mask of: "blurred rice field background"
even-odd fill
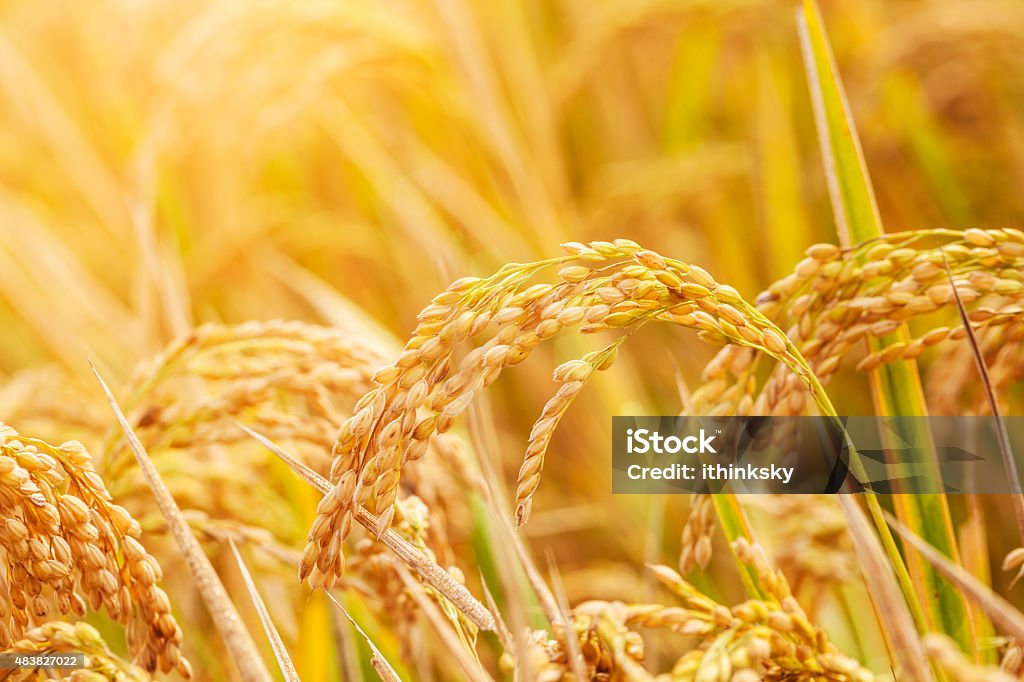
[[[749,300],[794,268],[814,242],[839,243],[797,30],[797,3],[768,0],[516,0],[95,1],[3,0],[0,14],[0,421],[51,444],[78,439],[90,450],[113,498],[140,521],[144,546],[159,560],[196,680],[236,679],[210,617],[89,368],[90,358],[113,390],[239,607],[267,662],[273,659],[226,538],[237,541],[303,681],[374,678],[369,650],[338,610],[296,580],[295,569],[318,504],[316,492],[233,424],[249,423],[326,475],[337,428],[417,326],[416,314],[453,280],[562,254],[559,243],[622,239],[702,267]],[[1024,167],[1024,5],[1002,0],[820,0],[886,231],[1020,227]],[[615,414],[673,414],[682,410],[716,351],[688,331],[662,326],[641,329],[568,411],[552,441],[530,522],[519,531],[545,577],[564,587],[565,603],[668,601],[646,564],[676,565],[694,499],[610,495],[610,417]],[[524,364],[502,376],[455,429],[456,452],[418,463],[412,488],[431,516],[429,545],[439,565],[455,567],[480,600],[482,581],[507,581],[501,535],[487,530],[511,520],[516,478],[533,423],[554,391],[551,368],[604,344],[569,334],[541,347]],[[816,625],[881,679],[892,679],[884,629],[876,624],[842,512],[832,499],[750,498],[742,501],[755,534]],[[465,679],[394,574],[373,583],[378,548],[361,544],[348,560],[364,564],[334,590],[404,680]],[[958,497],[948,502],[968,569],[1018,607],[1024,602],[998,565],[1018,545],[1009,499]],[[929,349],[919,359],[928,407],[937,415],[988,410],[968,344],[962,339]],[[745,593],[725,536],[715,533],[712,554],[685,578],[720,605],[743,602]],[[875,408],[860,353],[845,360],[827,389],[839,414],[867,414]],[[258,349],[227,339],[172,346],[201,324],[253,324]],[[666,670],[693,645],[670,632],[646,646],[647,669]],[[970,664],[996,663],[1014,650],[1008,639],[980,631]],[[484,668],[497,679],[513,678],[490,634],[475,646]],[[122,629],[104,614],[87,616],[116,654],[130,660]],[[1019,374],[1009,373],[999,397],[1004,415],[1020,413]],[[614,665],[592,679],[643,679],[638,672]],[[949,308],[913,325],[955,324],[956,311]],[[414,542],[418,507],[411,503],[400,523]],[[820,670],[795,679],[863,679]],[[490,482],[484,496],[458,459]],[[950,663],[947,679],[973,679]],[[516,602],[509,587],[498,606]]]

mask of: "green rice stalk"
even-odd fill
[[[846,245],[880,237],[884,232],[863,155],[819,11],[813,0],[806,0],[798,20],[830,194],[840,239]],[[976,652],[973,622],[963,594],[919,557],[911,557],[909,564],[910,574],[917,585],[925,616],[935,629],[949,635],[966,651]],[[872,391],[879,417],[926,415],[927,409],[915,361],[905,360],[881,366],[872,372]],[[911,528],[948,557],[958,561],[958,552],[947,500],[944,495],[895,495],[897,514]],[[909,338],[905,326],[890,335],[870,342],[872,352]],[[901,433],[906,442],[929,443],[928,433]],[[894,566],[899,571],[899,557],[891,554]],[[875,497],[869,495],[869,505],[878,505]],[[913,591],[905,595],[910,602],[914,600]],[[906,592],[906,575],[900,578]]]

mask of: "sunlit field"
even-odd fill
[[[1024,495],[612,495],[611,428],[613,415],[1021,415],[1024,368],[1024,6],[1008,1],[541,0],[57,1],[0,2],[0,651],[0,680],[484,681],[1015,681],[1024,673]],[[75,668],[43,670],[33,656],[85,653]]]

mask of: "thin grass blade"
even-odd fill
[[[1004,467],[1010,487],[1017,525],[1022,541],[1024,541],[1024,494],[1010,440],[998,403],[986,362],[948,264],[943,253],[944,264],[958,313],[981,380],[985,396],[995,423],[996,434]]]
[[[585,666],[581,651],[579,639],[573,626],[570,614],[570,607],[554,556],[549,550],[547,557],[550,578],[552,583],[552,590],[565,626],[565,641],[571,670],[578,680],[586,679]]]
[[[489,610],[481,603],[462,585],[457,582],[440,566],[392,530],[380,534],[380,541],[395,553],[402,561],[447,598],[478,627],[483,630],[494,631],[495,627],[494,619]],[[303,478],[323,494],[327,494],[331,489],[331,483],[268,438],[237,422],[236,425],[281,459]],[[369,532],[377,538],[378,525],[376,517],[360,506],[356,511],[356,520]]]
[[[368,635],[351,616],[344,607],[329,591],[324,591],[328,598],[344,615],[363,639],[371,651],[371,664],[378,675],[383,682],[401,682],[401,678]]]
[[[282,674],[286,682],[301,682],[287,649],[272,619],[264,601],[258,591],[254,581],[234,541],[229,538],[228,542],[240,571],[248,592],[270,642]]]
[[[547,585],[524,543],[516,532],[512,530],[509,534],[512,540],[512,545],[530,584],[537,596],[540,606],[551,625],[561,625],[568,627],[564,619],[553,594]]]
[[[511,632],[501,615],[501,614],[493,595],[484,578],[482,571],[480,571],[480,580],[484,594],[485,602],[495,620],[496,626],[495,631],[500,642],[505,651],[511,655],[516,649],[516,644]]]
[[[245,682],[269,682],[273,679],[261,658],[257,646],[243,623],[216,572],[159,474],[148,454],[126,419],[110,389],[93,365],[93,372],[101,387],[164,517],[180,549],[197,587],[222,637],[240,675]]]
[[[881,616],[882,623],[892,647],[892,654],[901,667],[902,680],[925,681],[933,679],[914,621],[905,601],[889,560],[878,539],[853,496],[844,494],[838,496],[846,518],[854,548],[862,569],[862,574],[874,602]]]

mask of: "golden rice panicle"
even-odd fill
[[[169,466],[166,480],[180,504],[194,514],[203,512],[206,527],[245,524],[266,529],[280,542],[291,543],[290,501],[263,484],[276,465],[274,458],[237,427],[240,422],[283,444],[319,473],[326,474],[332,463],[328,456],[338,428],[360,398],[373,389],[372,375],[385,361],[386,342],[373,341],[362,329],[327,327],[294,321],[268,320],[231,325],[206,323],[179,337],[153,359],[141,365],[127,392],[126,404],[140,440],[157,461],[189,459],[190,467]],[[103,467],[114,491],[134,510],[146,510],[151,500],[138,498],[137,491],[147,489],[120,434],[109,441]],[[418,476],[411,487],[436,507],[449,479],[431,474],[429,482]],[[451,439],[438,439],[433,445],[438,460],[461,457]],[[444,520],[435,515],[433,526],[439,550],[445,536]],[[259,489],[268,504],[252,504],[252,490]],[[435,461],[428,465],[436,474]]]
[[[151,453],[177,448],[229,444],[248,439],[233,423],[239,419],[272,439],[290,439],[303,446],[299,451],[318,472],[325,472],[329,463],[323,454],[333,440],[339,424],[359,398],[373,388],[372,371],[386,360],[379,349],[355,332],[290,321],[272,320],[233,325],[205,324],[180,337],[155,358],[141,366],[126,395],[138,436]],[[121,435],[109,444],[104,471],[121,481],[126,467],[134,466]]]
[[[776,539],[773,543],[773,562],[789,581],[794,593],[800,594],[802,588],[807,587],[806,594],[812,598],[824,593],[826,587],[847,581],[857,575],[857,564],[844,514],[833,496],[821,495],[790,495],[786,496],[750,496],[749,501],[753,511],[771,522]]]
[[[679,564],[681,572],[685,574],[697,566],[703,569],[710,563],[713,554],[712,535],[714,528],[714,509],[711,497],[707,495],[694,495],[691,501],[691,507],[682,532]]]
[[[861,348],[864,338],[885,336],[905,321],[954,305],[953,285],[964,302],[979,304],[968,314],[975,331],[1003,328],[1006,339],[1019,339],[1024,331],[1024,232],[1012,229],[973,229],[962,232],[937,229],[893,234],[846,249],[826,244],[813,245],[791,274],[774,283],[756,299],[759,311],[787,330],[787,335],[822,383],[826,384],[850,353]],[[758,363],[739,358],[735,352],[726,348],[710,365],[717,368],[693,394],[712,410],[719,411],[739,407],[738,399],[750,393]],[[965,331],[961,325],[935,327],[908,341],[890,345],[861,359],[856,369],[867,372],[884,363],[916,358],[928,348],[949,339],[964,339]],[[754,409],[761,414],[801,414],[806,407],[806,391],[792,374],[777,369],[761,390]],[[1019,353],[1005,351],[1000,372],[1011,381],[1015,370],[1005,369],[1007,365],[1019,367]],[[947,264],[954,279],[951,285],[945,269]]]
[[[7,584],[4,597],[0,598],[0,645],[6,647],[24,636],[28,629],[60,614],[84,615],[87,610],[104,608],[110,617],[126,627],[129,647],[140,665],[148,671],[190,673],[188,661],[181,656],[182,632],[171,613],[168,597],[156,583],[161,577],[160,566],[140,544],[141,527],[124,508],[115,504],[93,465],[92,457],[82,445],[73,441],[57,446],[19,435],[14,429],[0,423],[0,510],[4,520],[0,526],[0,545],[5,551]]]
[[[300,543],[305,535],[295,536],[296,509],[284,490],[264,484],[277,465],[269,451],[256,445],[237,424],[241,423],[282,444],[317,472],[325,476],[330,466],[329,451],[338,427],[360,397],[373,388],[372,373],[385,362],[384,343],[372,343],[365,333],[345,327],[334,328],[293,321],[269,320],[230,325],[204,324],[179,337],[153,359],[141,365],[126,394],[125,405],[136,434],[164,473],[167,485],[182,508],[206,514],[211,524],[241,523],[264,529],[284,544]],[[113,494],[141,517],[153,508],[141,475],[121,433],[109,439],[103,469]]]
[[[644,667],[646,656],[644,641],[638,633],[630,630],[626,623],[627,608],[621,602],[584,602],[572,613],[571,624],[578,642],[584,672],[587,680],[621,679],[646,681],[652,679]],[[564,626],[558,624],[550,633],[542,630],[530,631],[526,637],[526,669],[532,672],[532,679],[554,680],[575,679],[569,657],[569,648],[566,644],[567,633]]]
[[[700,267],[665,258],[652,251],[642,250],[633,254],[632,262],[623,263],[617,271],[589,264],[597,260],[585,251],[584,264],[563,269],[559,274],[568,281],[593,284],[601,305],[612,305],[605,316],[583,327],[582,332],[600,331],[613,327],[633,329],[651,319],[697,329],[702,339],[716,345],[731,344],[728,349],[738,349],[736,355],[749,359],[754,349],[763,351],[785,365],[794,381],[816,388],[799,355],[793,353],[784,335],[747,303],[731,287],[718,283]],[[595,371],[611,365],[619,345],[628,337],[623,336],[606,349],[582,359],[568,362],[556,369],[554,379],[562,385],[533,427],[525,459],[520,472],[517,493],[516,521],[520,526],[528,518],[533,494],[537,487],[544,456],[553,431],[569,405]],[[702,556],[709,556],[707,541],[700,541]],[[749,408],[753,400],[748,396],[741,402]]]
[[[992,362],[1002,388],[1024,376],[1020,339],[1024,336],[1024,232],[1015,229],[967,230],[925,230],[893,234],[845,249],[829,244],[814,244],[790,274],[776,281],[756,298],[757,311],[787,330],[785,334],[822,384],[827,384],[848,356],[862,348],[866,338],[888,335],[902,322],[954,305],[954,296],[945,268],[947,263],[962,301],[979,304],[968,315],[976,332],[992,331],[993,349],[999,349]],[[699,414],[797,415],[806,413],[809,404],[806,383],[785,367],[777,367],[760,389],[757,385],[758,355],[745,348],[727,345],[705,368],[704,383],[694,390],[692,400]],[[949,361],[935,363],[929,378],[929,398],[939,414],[959,413],[962,398],[977,381],[970,357],[948,356]],[[857,365],[858,371],[869,371],[884,363],[917,357],[927,349],[948,340],[962,340],[966,334],[962,325],[934,327],[907,341],[864,356]],[[966,345],[950,345],[948,353],[970,353]],[[975,395],[974,406],[977,411],[985,402],[984,396]]]
[[[34,654],[53,653],[86,653],[86,667],[74,670],[65,679],[71,682],[148,682],[152,679],[143,669],[114,655],[96,629],[84,622],[72,623],[53,621],[27,631],[22,638],[15,642],[7,649],[8,653]]]
[[[477,394],[493,383],[504,369],[522,362],[539,343],[567,328],[579,327],[582,333],[634,328],[650,320],[659,320],[698,330],[702,338],[715,344],[732,343],[760,349],[788,366],[803,382],[816,387],[816,381],[783,333],[728,286],[719,284],[703,269],[647,251],[628,239],[613,242],[569,243],[564,246],[569,255],[529,264],[509,264],[490,277],[458,279],[421,311],[417,328],[394,364],[379,370],[374,377],[379,386],[357,402],[354,415],[341,426],[334,446],[331,478],[335,488],[322,499],[299,566],[302,580],[314,574],[318,583],[340,576],[344,567],[343,542],[351,530],[355,507],[375,503],[381,533],[390,523],[403,465],[422,456],[435,435],[447,432]],[[562,372],[566,379],[533,435],[518,485],[517,522],[526,522],[547,441],[559,415],[585,383],[573,374],[590,373],[584,365],[571,365]],[[489,327],[496,328],[493,337],[457,359],[455,350],[463,342],[481,335]],[[556,282],[534,282],[536,275],[560,265]]]
[[[127,392],[126,404],[139,439],[165,473],[164,478],[177,501],[205,532],[217,532],[217,528],[258,529],[273,542],[289,546],[303,538],[293,536],[296,509],[284,491],[262,484],[274,474],[275,458],[238,427],[241,423],[283,445],[317,473],[326,476],[331,464],[330,447],[344,418],[352,414],[359,399],[374,388],[373,373],[385,363],[388,343],[355,325],[328,327],[295,321],[269,320],[230,325],[209,323],[197,327],[168,345],[159,355],[141,365]],[[442,554],[447,552],[447,515],[461,509],[454,501],[461,488],[454,481],[464,468],[443,466],[464,457],[457,440],[449,436],[432,440],[431,453],[405,480],[406,487],[431,505],[431,546]],[[143,514],[152,507],[149,497],[138,492],[147,490],[121,433],[109,440],[103,468],[111,489],[128,508]],[[258,490],[261,504],[253,504],[253,490]]]
[[[652,567],[660,582],[684,601],[684,608],[655,605],[633,605],[627,608],[626,623],[650,627],[659,627],[702,637],[701,645],[680,657],[673,669],[674,679],[699,680],[711,669],[721,676],[710,679],[732,679],[732,675],[743,673],[740,679],[791,679],[810,674],[816,678],[841,682],[868,682],[874,679],[870,671],[854,659],[841,653],[829,640],[824,631],[814,625],[792,595],[784,576],[770,568],[761,548],[744,541],[739,541],[733,545],[738,558],[753,567],[765,599],[751,599],[729,608],[707,597],[670,568],[663,566]]]
[[[518,475],[515,518],[517,526],[522,525],[529,518],[533,495],[539,485],[544,459],[553,434],[559,423],[573,401],[593,374],[608,368],[614,363],[619,345],[627,337],[622,337],[604,349],[588,354],[581,359],[568,361],[554,369],[553,380],[561,385],[555,395],[546,403],[540,416],[532,427],[524,460]]]
[[[563,310],[555,304],[582,289],[575,284],[523,286],[538,271],[564,258],[532,265],[510,264],[488,279],[464,278],[455,282],[420,313],[420,322],[397,362],[379,371],[375,377],[380,386],[357,403],[354,415],[341,427],[333,451],[332,479],[336,486],[321,502],[300,567],[300,575],[340,575],[343,568],[341,542],[351,529],[354,508],[376,497],[382,532],[388,525],[402,463],[421,457],[432,437],[446,432],[478,391],[493,382],[504,367],[521,362],[540,341],[556,333],[563,324],[581,324],[584,310]],[[459,343],[481,334],[491,323],[499,328],[496,337],[457,360],[453,354]]]

